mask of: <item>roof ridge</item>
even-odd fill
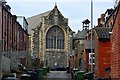
[[[31,18],[41,15],[48,13],[48,14],[53,10],[51,10],[41,13],[37,14],[27,18],[27,19],[30,18]]]

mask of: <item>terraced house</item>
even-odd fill
[[[0,3],[0,53],[1,51],[0,55],[1,53],[0,60],[0,68],[1,66],[0,71],[3,72],[9,72],[14,69],[17,69],[18,65],[18,63],[21,63],[21,59],[24,58],[25,60],[25,65],[24,63],[25,67],[27,65],[26,56],[27,54],[28,56],[28,37],[29,35],[27,31],[28,24],[25,18],[23,18],[24,23],[25,22],[24,24],[26,24],[26,26],[22,26],[22,22],[21,24],[17,21],[17,17],[16,15],[12,15],[11,12],[11,7],[5,3],[8,3],[4,0],[1,0]],[[26,27],[26,29],[24,29],[21,27]]]

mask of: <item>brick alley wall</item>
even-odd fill
[[[99,42],[98,46],[99,44],[98,53],[99,57],[98,55],[98,60],[96,61],[100,62],[98,64],[97,70],[98,68],[98,75],[99,79],[101,77],[107,78],[110,78],[110,73],[108,69],[108,71],[104,70],[110,67],[110,41],[104,41],[106,42],[100,41]]]
[[[120,12],[120,5],[119,5],[116,10],[117,14],[115,16],[115,21],[114,21],[112,33],[113,33],[111,36],[111,45],[112,43],[111,47],[112,45],[111,52],[112,50],[111,57],[111,78],[114,80],[120,79],[120,14],[119,16]]]
[[[110,48],[111,50],[110,45],[110,39],[102,38],[102,39],[98,37],[98,32],[97,34],[95,30],[94,34],[95,32],[94,36],[95,46],[94,51],[95,49],[95,70],[94,68],[95,73],[95,77],[98,78],[108,78],[109,80],[110,76],[110,70],[108,70],[110,67],[110,50],[111,52]]]
[[[9,67],[9,60],[10,62],[10,69],[16,69],[19,61],[19,58],[23,57],[26,58],[30,57],[28,53],[29,53],[28,50],[29,52],[28,48],[29,44],[28,38],[29,36],[28,32],[23,29],[19,22],[16,21],[17,17],[16,15],[12,15],[10,11],[10,10],[6,7],[10,5],[5,5],[5,6],[2,4],[0,4],[0,39],[1,43],[0,45],[1,49],[0,47],[0,52],[2,53],[3,59],[2,59],[4,71],[5,70],[9,71],[5,68],[8,67]],[[5,65],[7,65],[5,64],[4,64],[5,62],[7,63],[8,61],[8,66],[4,66]]]
[[[4,6],[0,5],[0,21],[1,19],[0,24],[0,40],[2,40],[2,44],[1,47],[2,45],[2,50],[3,52],[10,51],[23,51],[27,50],[28,52],[29,46],[29,39],[28,41],[29,37],[28,39],[29,35],[28,32],[23,29],[19,22],[17,22],[17,17],[16,15],[12,15],[10,11],[8,10],[7,10],[6,6]]]

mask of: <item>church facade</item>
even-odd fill
[[[32,44],[33,55],[35,55],[41,60],[39,61],[45,65],[43,66],[47,66],[51,67],[55,65],[60,66],[68,67],[69,65],[69,53],[70,55],[72,51],[72,47],[71,44],[72,46],[71,40],[72,40],[71,36],[73,32],[68,25],[68,18],[65,18],[59,10],[55,4],[55,7],[50,11],[40,14],[33,16],[27,19],[28,21],[30,30],[29,31],[32,36]],[[33,31],[33,32],[31,31],[32,29]]]

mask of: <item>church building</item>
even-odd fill
[[[69,65],[69,53],[70,55],[72,51],[72,47],[71,44],[72,46],[71,40],[72,34],[73,32],[68,25],[68,18],[65,18],[59,10],[56,4],[53,9],[44,13],[33,16],[28,18],[27,20],[29,24],[29,31],[27,31],[31,34],[32,38],[32,42],[31,45],[32,45],[31,49],[33,53],[36,57],[40,59],[40,63],[43,63],[44,66],[48,66],[50,67],[57,66],[61,66],[68,67]]]

